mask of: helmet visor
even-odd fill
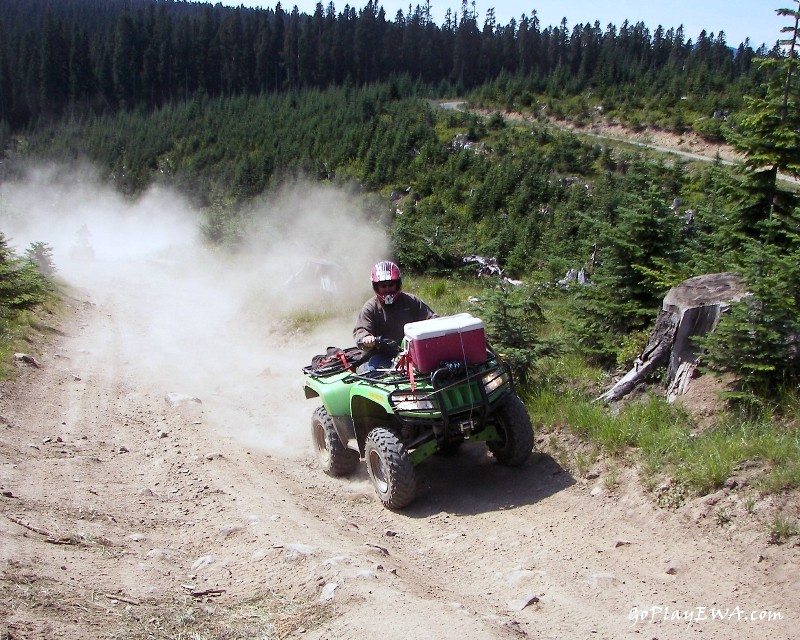
[[[399,281],[395,280],[386,281],[375,283],[375,287],[376,287],[378,291],[388,293],[397,291],[399,288]]]

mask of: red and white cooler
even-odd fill
[[[437,369],[445,361],[460,361],[469,364],[479,364],[487,361],[487,348],[483,321],[466,312],[412,323],[407,323],[404,328],[407,350],[411,356],[414,367],[420,372],[429,373]]]

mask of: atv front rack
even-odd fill
[[[355,372],[356,368],[365,358],[364,353],[360,348],[354,347],[343,349],[336,347],[328,347],[326,354],[314,356],[310,365],[303,367],[303,374],[324,377],[337,374],[347,370]]]

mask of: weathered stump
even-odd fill
[[[632,369],[610,389],[601,395],[598,400],[613,402],[625,396],[638,384],[643,381],[659,366],[668,362],[667,377],[667,396],[669,402],[686,392],[693,374],[700,361],[699,349],[693,341],[692,337],[705,335],[715,330],[721,315],[734,302],[740,301],[745,294],[740,276],[734,273],[726,272],[693,277],[672,288],[665,297],[654,327],[644,350],[637,358]]]

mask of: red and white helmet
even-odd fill
[[[371,273],[372,286],[379,300],[386,304],[392,304],[397,295],[400,291],[402,286],[402,274],[398,265],[390,261],[381,261],[373,266]],[[396,288],[393,292],[381,293],[379,290],[379,283],[396,283]]]

